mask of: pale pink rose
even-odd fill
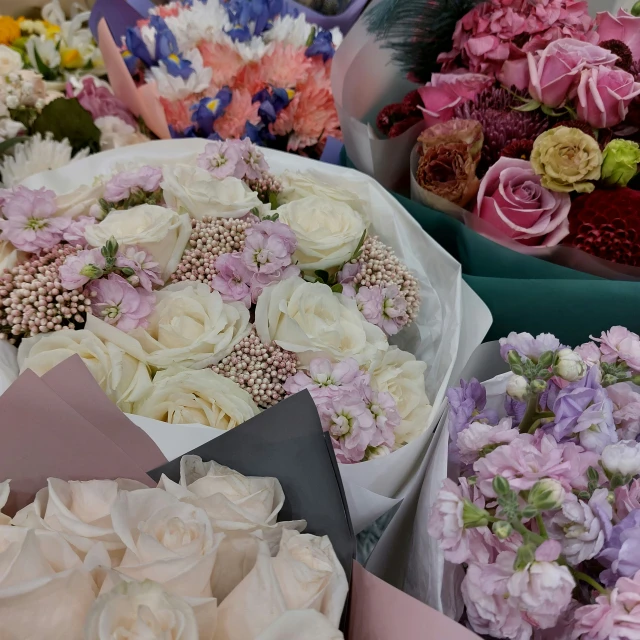
[[[608,66],[613,66],[617,59],[616,55],[605,49],[589,43],[569,38],[564,38],[550,43],[538,56],[528,53],[528,67],[530,76],[529,91],[533,98],[541,103],[554,108],[559,106],[564,102],[579,74],[583,69],[601,65]]]
[[[613,416],[620,438],[624,440],[635,440],[640,433],[640,394],[634,391],[629,384],[623,382],[608,386],[605,390],[614,405],[614,411]]]
[[[599,128],[611,127],[623,121],[627,114],[630,102],[640,93],[640,83],[635,82],[633,75],[621,69],[601,66],[593,68],[582,70],[577,90],[577,114],[579,118],[586,121],[594,127]]]
[[[490,445],[503,444],[510,442],[518,436],[518,430],[512,428],[512,418],[505,418],[500,421],[498,425],[494,426],[481,422],[473,422],[466,428],[459,432],[456,444],[459,452],[461,461],[465,464],[470,464],[477,460],[482,449]]]
[[[515,552],[506,551],[499,554],[495,564],[470,564],[461,585],[461,591],[466,608],[466,613],[472,628],[476,633],[499,638],[508,638],[520,640],[529,640],[531,633],[531,625],[525,621],[509,595],[508,584],[514,573]]]
[[[600,42],[602,42],[613,39],[622,41],[628,46],[631,51],[634,60],[640,58],[640,18],[633,16],[624,9],[619,9],[617,15],[614,16],[608,12],[604,12],[598,13],[596,17],[597,31]]]
[[[542,186],[540,176],[536,175],[528,161],[512,158],[501,157],[486,173],[480,184],[474,214],[494,227],[499,232],[521,243],[542,246],[555,246],[570,232],[568,218],[571,202],[568,194],[552,191]]]
[[[602,353],[602,362],[613,363],[618,359],[624,360],[629,367],[636,371],[640,371],[640,337],[635,333],[621,326],[614,326],[608,331],[602,333],[600,338],[594,340],[600,343],[600,349]]]
[[[483,74],[469,73],[449,73],[445,74],[433,73],[429,83],[418,90],[425,106],[421,109],[428,127],[450,120],[453,116],[455,107],[464,102],[472,99],[479,93],[493,84],[492,78]]]

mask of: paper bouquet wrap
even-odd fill
[[[334,15],[326,15],[302,3],[291,0],[286,0],[285,5],[288,10],[293,13],[295,12],[302,13],[306,16],[308,21],[325,29],[339,28],[342,33],[346,34],[357,20],[367,4],[367,0],[349,0],[346,2],[339,3],[338,12]]]
[[[407,444],[388,454],[363,462],[339,465],[356,533],[361,530],[400,501],[424,469],[420,466],[440,413],[445,392],[458,358],[465,359],[481,341],[490,324],[490,316],[482,302],[462,283],[459,265],[421,230],[405,210],[374,181],[354,171],[342,169],[275,151],[266,150],[265,157],[276,176],[286,170],[305,170],[325,183],[349,188],[363,197],[372,232],[392,248],[400,260],[404,261],[419,282],[421,306],[415,322],[392,339],[393,344],[426,363],[425,392],[432,407],[419,430],[419,434]],[[161,141],[101,154],[58,171],[43,173],[24,183],[29,188],[48,188],[59,194],[68,194],[82,185],[91,185],[96,177],[133,164],[163,165],[193,160],[208,142],[192,139],[180,141]],[[198,424],[169,424],[141,416],[132,416],[133,420],[152,437],[167,458],[174,458],[220,435],[223,431]],[[8,377],[15,368],[15,362],[2,369]]]

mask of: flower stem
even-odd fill
[[[532,426],[536,419],[537,410],[538,406],[538,396],[537,394],[529,398],[526,409],[525,413],[521,422],[519,428],[520,433],[528,433],[531,426]]]
[[[603,595],[607,595],[607,590],[595,580],[586,574],[575,570],[571,569],[572,574],[576,580],[580,580],[586,583]]]
[[[541,515],[537,514],[535,517],[538,528],[540,533],[544,538],[548,538],[548,535]]]
[[[519,520],[515,519],[510,521],[510,523],[515,531],[519,532],[522,536],[525,542],[528,538],[539,544],[545,541],[546,538],[543,538],[542,536],[535,533],[526,528]]]

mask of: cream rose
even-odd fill
[[[11,518],[5,514],[1,513],[1,511],[5,506],[9,497],[10,493],[10,480],[5,480],[0,484],[0,525],[7,525],[11,523]]]
[[[189,165],[164,166],[162,187],[165,200],[169,206],[179,211],[183,209],[187,211],[191,217],[201,220],[205,216],[228,218],[242,217],[254,208],[263,209],[263,204],[255,193],[242,181],[233,177],[228,177],[221,180],[215,179],[207,170]]]
[[[389,393],[395,400],[402,422],[395,432],[396,446],[400,446],[414,439],[424,432],[432,409],[425,390],[424,374],[427,367],[426,363],[419,361],[410,353],[401,350],[395,346],[390,346],[387,352],[381,355],[373,361],[369,368],[373,388],[378,391]]]
[[[345,203],[318,196],[308,196],[299,200],[295,200],[278,208],[279,220],[291,227],[298,241],[298,245],[293,257],[303,271],[325,270],[340,267],[351,258],[366,230],[366,223],[362,215]]]
[[[262,341],[268,343],[274,341],[284,349],[297,353],[303,366],[307,366],[313,358],[323,355],[337,362],[353,356],[361,365],[370,362],[378,353],[386,351],[388,347],[387,339],[381,329],[367,322],[357,308],[355,302],[340,294],[333,293],[328,285],[307,282],[299,278],[291,278],[265,288],[257,303],[255,314],[255,326]]]
[[[117,571],[138,581],[148,579],[157,582],[172,594],[187,597],[211,597],[211,577],[218,547],[223,535],[214,533],[206,512],[200,508],[184,503],[161,489],[144,489],[139,491],[121,492],[113,505],[111,516],[114,530],[127,547]]]
[[[36,531],[14,526],[0,526],[0,565],[3,569],[0,578],[0,627],[3,640],[23,640],[27,638],[45,638],[49,640],[83,640],[83,626],[86,615],[95,600],[97,589],[93,579],[73,550],[59,534],[47,531]]]
[[[159,585],[148,580],[143,582],[122,581],[109,591],[100,596],[91,607],[86,619],[84,640],[111,640],[115,638],[126,638],[130,640],[147,640],[151,638],[161,638],[165,640],[213,640],[215,629],[215,600],[206,603],[213,614],[206,617],[207,624],[203,625],[187,600],[168,593]]]
[[[120,492],[148,488],[137,481],[120,479],[115,481],[108,480],[76,481],[67,482],[59,479],[49,478],[47,487],[38,492],[33,503],[20,510],[14,517],[13,525],[35,529],[44,529],[60,533],[82,559],[96,544],[101,543],[115,564],[119,563],[124,552],[125,546],[113,529],[111,518],[111,509]]]
[[[26,258],[27,254],[16,249],[10,241],[0,241],[0,273],[5,270],[11,269]]]
[[[0,75],[5,76],[23,69],[23,62],[22,57],[19,52],[5,45],[0,45]]]
[[[145,204],[123,211],[113,211],[99,224],[88,227],[84,234],[91,247],[101,247],[113,236],[121,244],[140,246],[152,255],[162,269],[162,276],[166,281],[177,267],[180,261],[191,234],[191,223],[188,216],[178,214],[170,209],[154,205]]]
[[[133,413],[173,424],[190,424],[195,423],[225,430],[231,429],[260,413],[250,394],[234,382],[208,369],[198,370],[168,370],[159,372],[155,377],[147,396],[133,407]]]
[[[96,204],[99,199],[103,196],[104,185],[102,180],[97,180],[94,185],[83,185],[68,193],[56,197],[57,210],[55,215],[60,217],[75,218],[82,216],[89,216],[91,207]]]
[[[286,612],[255,639],[257,640],[343,640],[344,636],[327,618],[315,610],[308,609],[306,610],[294,610]]]
[[[249,333],[249,311],[241,303],[225,303],[218,292],[210,290],[209,286],[203,283],[184,282],[171,285],[156,293],[156,308],[148,320],[148,329],[137,328],[131,335],[136,338],[147,355],[148,362],[156,368],[167,368],[173,365],[195,368],[205,368],[225,357],[236,343]]]
[[[47,334],[40,334],[22,341],[18,350],[18,362],[21,372],[28,368],[41,376],[69,357],[78,354],[107,396],[125,412],[130,412],[133,403],[143,398],[151,385],[151,379],[145,361],[145,355],[138,342],[119,330],[106,324],[99,319],[89,314],[85,330],[68,330]],[[109,339],[103,340],[96,334],[103,331],[116,341]]]

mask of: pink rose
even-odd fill
[[[474,213],[507,236],[524,244],[534,244],[542,246],[555,246],[569,233],[568,216],[571,204],[569,194],[551,191],[541,186],[540,177],[535,174],[529,162],[519,159],[501,157],[489,170],[481,181]]]
[[[617,60],[617,56],[609,51],[589,43],[569,38],[565,38],[551,43],[537,57],[529,52],[528,57],[528,64],[530,77],[529,91],[534,99],[550,107],[558,107],[564,102],[578,74],[585,68],[602,65],[607,66],[613,66]]]
[[[422,110],[428,126],[447,121],[453,117],[454,110],[457,105],[472,99],[483,90],[491,86],[493,82],[491,78],[483,74],[469,73],[451,73],[443,74],[433,73],[430,83],[418,90],[425,106]]]
[[[617,16],[614,16],[607,12],[598,13],[596,19],[599,39],[600,43],[612,39],[621,41],[627,45],[631,51],[634,60],[640,58],[640,18],[633,16],[623,9],[619,9]]]
[[[513,86],[522,91],[528,88],[530,81],[530,76],[528,62],[526,57],[510,60],[506,60],[502,66],[499,72],[496,73],[496,77],[499,82],[507,87]]]
[[[578,104],[577,113],[579,118],[586,121],[594,127],[599,128],[611,127],[623,121],[627,114],[629,105],[635,96],[640,95],[640,83],[635,82],[633,76],[629,73],[620,69],[600,66],[582,71],[577,91]]]

